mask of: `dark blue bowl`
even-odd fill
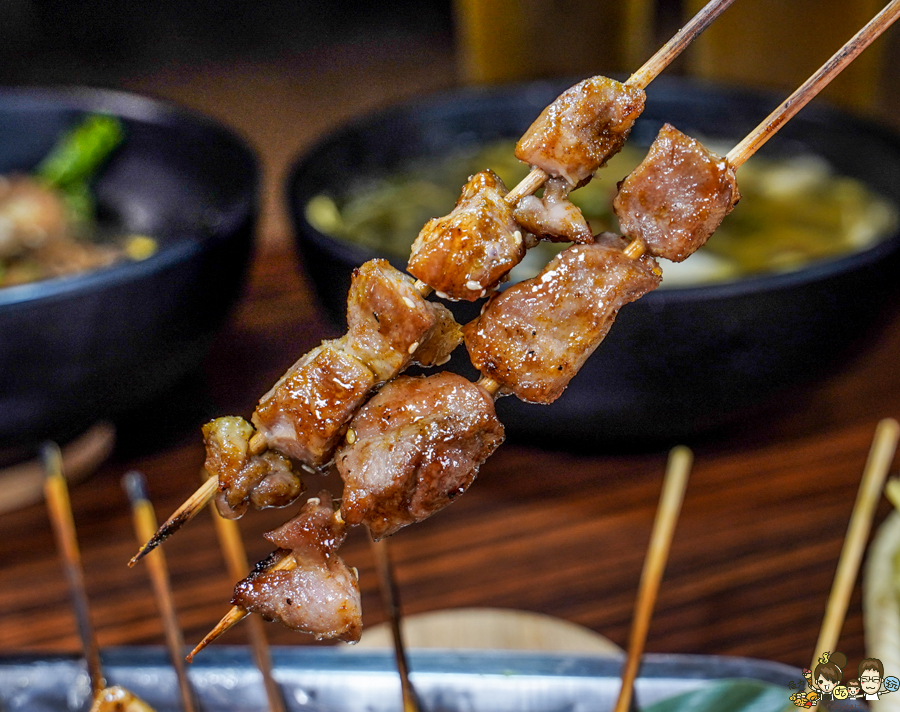
[[[127,138],[102,171],[95,189],[100,214],[125,230],[155,236],[161,248],[150,258],[79,275],[0,289],[0,448],[20,451],[45,438],[75,433],[99,419],[110,418],[149,402],[199,366],[239,292],[249,260],[258,200],[259,172],[255,156],[243,140],[208,119],[148,98],[110,91],[77,88],[71,89],[0,89],[0,173],[30,170],[47,152],[59,134],[86,112],[104,112],[122,118]]]
[[[548,407],[524,404],[511,397],[498,400],[498,411],[511,436],[562,443],[669,443],[732,424],[777,402],[780,407],[845,363],[871,341],[880,325],[900,307],[900,233],[866,251],[787,274],[756,277],[714,286],[656,291],[623,308],[611,332],[559,400]],[[570,83],[543,82],[497,89],[454,92],[403,105],[363,118],[326,137],[295,163],[286,187],[298,248],[322,303],[336,322],[342,323],[351,268],[377,255],[372,251],[320,233],[306,221],[304,208],[309,199],[323,190],[339,196],[356,176],[385,173],[413,157],[438,156],[459,147],[522,134],[534,117]],[[876,192],[900,204],[900,137],[883,127],[825,106],[810,105],[762,149],[768,155],[813,151],[825,157],[841,173],[858,178]],[[746,134],[780,102],[779,96],[662,79],[650,85],[645,113],[637,122],[630,140],[648,146],[664,121],[687,133],[732,142]],[[447,366],[472,375],[463,350]],[[464,321],[478,314],[464,305],[457,316]]]

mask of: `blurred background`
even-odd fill
[[[442,65],[454,57],[460,82],[492,82],[576,74],[632,71],[707,1],[703,0],[403,0],[378,4],[353,0],[243,3],[232,0],[202,0],[188,4],[170,1],[107,0],[101,3],[48,0],[1,0],[0,5],[0,82],[11,84],[72,83],[117,86],[164,68],[226,63],[285,62],[286,71],[301,57],[313,58],[324,47],[340,45],[349,56],[365,63],[376,45],[405,43],[414,51],[421,42],[444,54]],[[792,89],[885,3],[879,0],[741,0],[670,71],[723,80]],[[828,90],[833,100],[862,108],[890,110],[890,98],[882,79],[896,73],[897,43],[887,40],[868,51]]]
[[[494,83],[552,76],[570,76],[633,71],[706,0],[403,0],[381,3],[352,0],[301,0],[297,2],[208,0],[185,3],[168,0],[107,0],[101,3],[81,0],[0,0],[0,85],[80,84],[129,89],[177,101],[215,116],[241,131],[263,156],[265,195],[262,232],[266,240],[287,238],[289,229],[277,196],[288,160],[327,130],[350,117],[397,100],[466,83]],[[791,91],[884,4],[879,0],[740,0],[666,72]],[[824,92],[829,100],[890,122],[900,115],[900,101],[895,90],[900,48],[896,32],[888,32]]]

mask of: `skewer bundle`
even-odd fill
[[[98,641],[92,624],[84,576],[67,484],[62,469],[62,458],[58,445],[48,442],[41,452],[45,475],[44,486],[45,498],[57,545],[69,583],[75,614],[77,627],[88,669],[92,698],[91,712],[153,712],[152,708],[129,691],[119,686],[108,686],[101,662]]]
[[[658,285],[661,273],[654,256],[672,257],[669,245],[644,228],[625,231],[632,241],[606,235],[572,247],[553,260],[539,276],[489,299],[480,318],[461,331],[437,304],[423,300],[435,288],[439,296],[474,300],[492,291],[527,247],[529,239],[516,227],[515,214],[526,198],[547,183],[537,214],[547,216],[558,207],[571,214],[564,196],[592,175],[624,141],[643,104],[643,88],[733,0],[715,0],[619,89],[603,78],[588,79],[565,93],[541,115],[517,147],[517,155],[536,166],[525,180],[509,192],[487,171],[470,179],[453,214],[429,223],[414,245],[409,267],[417,282],[375,261],[358,270],[348,305],[348,334],[305,355],[263,398],[251,424],[239,419],[219,419],[205,427],[209,469],[219,475],[202,486],[159,530],[132,560],[132,564],[192,517],[219,492],[219,511],[237,517],[247,505],[278,506],[291,502],[303,491],[291,462],[314,472],[333,457],[346,485],[341,510],[333,514],[329,527],[365,523],[378,538],[432,514],[469,486],[481,464],[502,441],[503,431],[493,412],[492,398],[511,392],[531,402],[552,403],[604,336],[620,307]],[[686,246],[678,247],[674,258],[683,259],[705,242],[738,199],[734,171],[900,14],[900,0],[895,0],[723,160],[674,129],[661,134],[647,159],[624,183],[616,205],[627,212],[629,196],[647,194],[642,171],[651,173],[675,151],[706,179],[687,202],[706,208],[702,225],[687,225]],[[322,571],[337,564],[336,547],[303,540],[299,549],[281,550],[243,582],[300,580],[299,572]],[[482,378],[476,385],[446,373],[419,380],[399,375],[408,364],[439,365],[463,337]],[[604,122],[601,148],[573,139],[571,110],[585,111],[613,88],[625,99],[609,99],[596,113]],[[498,251],[474,245],[473,259],[454,269],[460,235],[471,242],[495,236],[509,257],[499,272],[483,258]],[[296,542],[318,514],[310,510],[269,535],[274,540]],[[248,613],[238,604],[193,651],[190,657]],[[583,165],[559,167],[561,145],[583,148]],[[546,325],[518,309],[531,295],[538,294]],[[372,479],[394,477],[386,493],[372,490]],[[562,350],[547,336],[534,340],[540,325],[565,345]],[[680,223],[662,229],[666,239],[684,226]],[[440,289],[421,277],[440,273]],[[460,413],[480,412],[480,420],[464,421]],[[383,468],[367,480],[367,462]],[[464,405],[454,410],[444,405],[452,396]],[[438,270],[418,269],[432,259]],[[443,278],[457,278],[451,290]],[[549,231],[549,239],[566,235]]]

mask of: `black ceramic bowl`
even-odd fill
[[[199,366],[239,291],[248,261],[257,206],[258,168],[253,153],[242,140],[212,121],[153,100],[123,93],[79,88],[71,89],[0,89],[0,173],[29,171],[45,154],[61,132],[75,123],[86,112],[102,112],[122,118],[126,137],[97,179],[95,194],[101,218],[129,231],[155,236],[161,244],[157,253],[144,261],[125,263],[89,273],[0,289],[0,449],[20,450],[41,439],[75,433],[99,419],[112,417],[150,401]]]
[[[498,411],[512,436],[581,442],[672,441],[714,429],[801,391],[842,364],[865,344],[900,295],[900,234],[869,250],[792,273],[751,278],[714,286],[658,290],[623,308],[609,334],[559,400],[549,406],[528,405],[509,397],[498,401]],[[339,196],[358,175],[383,174],[413,157],[439,156],[461,146],[521,135],[538,113],[569,84],[552,82],[489,90],[465,90],[399,106],[352,123],[321,141],[295,164],[286,190],[305,267],[326,309],[341,323],[351,269],[376,255],[369,250],[319,233],[305,220],[304,205],[320,191]],[[825,157],[838,172],[861,179],[872,189],[900,204],[900,139],[888,130],[826,107],[813,105],[794,118],[762,151],[771,155],[812,151]],[[649,146],[663,122],[670,122],[686,133],[731,142],[745,135],[779,103],[777,96],[657,79],[649,89],[646,108],[629,140]],[[460,350],[450,362],[465,371],[466,355]]]

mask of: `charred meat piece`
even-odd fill
[[[599,75],[583,81],[567,90],[543,111],[516,145],[515,156],[521,160],[542,169],[550,176],[565,178],[571,186],[577,186],[591,177],[596,170],[621,149],[635,120],[643,110],[645,99],[644,91]]]
[[[297,516],[265,536],[295,560],[296,569],[270,571],[262,566],[236,585],[232,600],[233,604],[259,614],[268,621],[276,620],[293,629],[313,635],[318,639],[336,638],[350,642],[358,642],[362,627],[360,594],[356,572],[348,567],[336,553],[345,538],[347,527],[335,514],[330,494],[323,490],[317,498],[310,498]]]
[[[481,387],[456,374],[444,372],[425,378],[401,376],[388,384],[364,406],[353,420],[346,441],[336,451],[335,463],[344,481],[342,515],[349,525],[365,524],[375,539],[390,535],[402,527],[429,517],[465,491],[474,479],[481,464],[497,448],[504,438],[503,426],[496,417],[492,397]]]
[[[408,365],[419,346],[426,340],[435,326],[436,320],[432,307],[415,288],[415,283],[410,277],[391,266],[386,260],[376,259],[365,263],[354,272],[349,296],[347,313],[348,331],[344,341],[344,350],[368,366],[375,375],[378,382],[391,379]]]
[[[514,285],[492,298],[479,318],[463,327],[466,346],[475,367],[485,375],[499,383],[504,391],[511,392],[526,402],[550,403],[560,396],[572,378],[604,338],[621,306],[637,299],[660,284],[660,271],[654,258],[647,254],[634,261],[623,254],[625,241],[609,233],[603,233],[594,244],[573,246],[559,254],[534,278]]]
[[[677,262],[684,260],[706,242],[739,199],[734,169],[726,161],[670,125],[664,124],[643,162],[620,184],[614,207],[622,230],[629,238],[642,240],[651,254]]]
[[[326,341],[303,357],[287,371],[269,392],[262,397],[252,417],[253,424],[265,438],[267,446],[298,460],[311,468],[319,468],[330,462],[334,447],[341,436],[346,424],[365,399],[377,380],[372,371],[361,361],[343,350],[341,341]]]
[[[285,457],[271,450],[259,454],[252,453],[249,442],[255,431],[251,424],[239,417],[228,416],[215,419],[202,427],[207,454],[205,464],[207,471],[218,479],[217,509],[223,517],[232,519],[241,517],[250,503],[258,509],[288,506],[304,492],[304,485],[293,471],[291,464]]]
[[[446,216],[430,220],[422,229],[412,246],[408,269],[412,275],[437,291],[440,296],[455,300],[475,301],[494,289],[524,256],[525,248],[522,232],[512,215],[512,207],[503,199],[508,191],[500,178],[490,170],[480,172],[470,178],[452,212]]]
[[[514,211],[514,217],[524,230],[546,240],[557,242],[574,242],[578,244],[590,244],[593,240],[593,235],[587,222],[579,209],[567,197],[572,187],[562,178],[552,178],[547,181],[541,198],[531,195],[520,199]]]

